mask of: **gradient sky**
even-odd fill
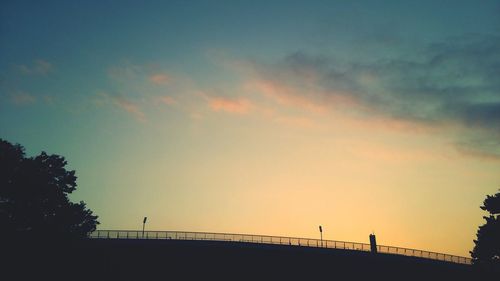
[[[227,232],[316,237],[318,224],[323,225],[325,239],[368,242],[368,234],[374,231],[380,244],[408,247],[468,256],[484,213],[479,208],[486,194],[494,194],[500,186],[500,1],[397,1],[3,1],[0,5],[0,137],[25,146],[29,156],[44,151],[65,156],[78,178],[78,189],[71,198],[84,201],[99,217],[101,229],[140,229],[143,216],[149,216],[147,229]]]

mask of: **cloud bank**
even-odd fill
[[[312,111],[322,111],[325,107],[368,117],[376,115],[386,118],[430,126],[452,125],[465,129],[464,137],[455,141],[458,148],[471,154],[483,155],[492,158],[500,158],[500,151],[498,142],[492,145],[490,140],[500,138],[500,78],[500,36],[475,34],[454,38],[427,46],[420,51],[390,59],[382,59],[371,62],[346,62],[331,56],[301,52],[295,52],[274,63],[262,63],[254,61],[249,63],[256,77],[252,83],[253,87],[263,94],[274,99],[279,103],[300,107]]]

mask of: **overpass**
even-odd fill
[[[370,252],[371,251],[370,244],[353,242],[292,237],[246,234],[202,232],[172,231],[160,231],[120,230],[97,230],[89,235],[91,239],[152,239],[175,240],[212,241],[220,241],[279,245],[286,245],[302,247],[309,247],[333,249]],[[429,259],[460,264],[472,264],[471,258],[429,251],[391,246],[377,245],[377,253],[400,255]]]

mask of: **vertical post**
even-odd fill
[[[377,253],[377,251],[376,238],[374,234],[370,234],[369,236],[370,242],[371,252],[375,254]]]
[[[147,217],[144,217],[143,222],[142,234],[142,238],[144,238],[145,226],[147,219]]]
[[[319,228],[320,234],[321,243],[321,247],[323,247],[323,241],[322,234],[323,230],[322,232],[322,227],[320,224]]]

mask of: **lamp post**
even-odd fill
[[[320,224],[319,228],[321,240],[321,247],[323,247],[323,243],[322,234],[323,230],[322,232],[322,227]]]
[[[147,219],[147,217],[144,217],[143,222],[142,237],[143,239],[144,237],[145,226]]]

